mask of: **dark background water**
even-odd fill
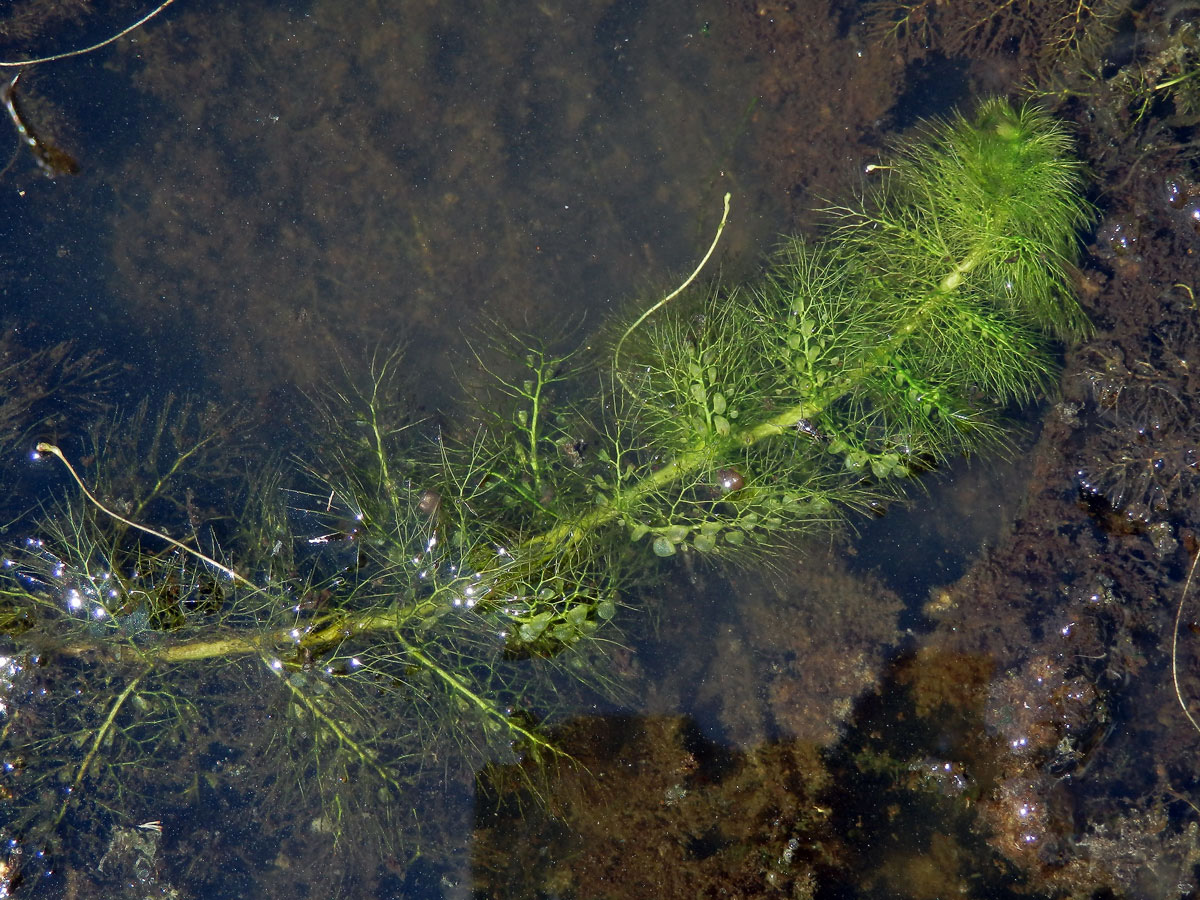
[[[409,341],[408,363],[419,391],[438,404],[466,341],[513,328],[545,334],[585,319],[593,330],[613,308],[697,258],[730,188],[738,195],[738,222],[730,249],[760,246],[783,222],[752,224],[771,212],[749,198],[765,193],[753,166],[739,162],[748,136],[746,113],[755,98],[750,60],[728,59],[722,6],[625,4],[566,5],[206,4],[202,9],[183,3],[129,41],[98,54],[33,69],[19,86],[30,117],[81,159],[79,176],[49,181],[23,156],[8,170],[4,212],[8,306],[87,344],[107,346],[148,377],[225,392],[230,400],[259,399],[284,386],[310,386],[381,345]],[[41,47],[96,33],[96,15],[83,33],[64,27],[29,42]]]
[[[587,344],[613,317],[656,301],[707,247],[727,190],[735,209],[712,274],[751,278],[778,233],[814,228],[813,208],[849,197],[895,131],[985,92],[1018,94],[1035,79],[1077,128],[1108,229],[1090,243],[1079,290],[1101,334],[1066,354],[1062,406],[1045,399],[1046,428],[1029,427],[1008,460],[953,467],[911,510],[862,525],[860,538],[787,551],[767,574],[675,567],[644,597],[612,666],[635,690],[618,717],[561,716],[563,738],[583,765],[557,773],[536,801],[505,781],[432,790],[410,801],[430,822],[431,846],[414,857],[337,846],[322,821],[237,788],[251,768],[225,732],[195,754],[197,789],[186,797],[147,797],[77,827],[79,844],[115,851],[100,878],[63,838],[17,888],[50,896],[114,896],[118,859],[157,859],[133,879],[144,892],[176,886],[183,896],[608,896],[913,896],[1043,894],[1189,895],[1195,860],[1193,741],[1166,686],[1170,616],[1194,542],[1188,437],[1195,304],[1187,305],[1195,238],[1187,207],[1163,201],[1163,179],[1196,182],[1186,97],[1136,113],[1127,73],[1150,70],[1164,80],[1195,62],[1186,15],[1155,3],[1105,4],[1092,41],[1058,50],[1078,4],[914,3],[384,2],[178,3],[146,28],[95,54],[36,67],[22,76],[18,96],[30,125],[80,160],[79,174],[50,180],[20,145],[0,180],[0,317],[18,373],[65,363],[36,353],[63,340],[114,365],[102,390],[85,381],[38,403],[35,433],[16,428],[7,468],[14,514],[66,486],[60,474],[26,458],[37,436],[81,449],[98,400],[124,407],[181,393],[247,412],[255,427],[238,452],[301,454],[317,423],[303,397],[401,343],[412,402],[431,421],[456,422],[475,347],[512,332]],[[3,60],[89,44],[138,17],[142,7],[117,0],[92,7],[36,1],[0,13]],[[119,830],[159,816],[168,809],[161,846],[118,847]],[[234,698],[247,675],[232,668],[197,677],[198,692]],[[96,673],[71,660],[36,682],[86,686]],[[1104,68],[1094,47],[1115,40],[1129,69]],[[1010,741],[1033,738],[1037,751],[1011,753]],[[412,812],[381,803],[379,821]]]

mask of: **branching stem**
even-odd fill
[[[71,800],[79,788],[87,772],[101,745],[113,727],[116,717],[126,701],[132,694],[145,673],[143,672],[132,678],[125,688],[112,704],[105,720],[97,730],[89,750],[80,765],[72,784],[63,801],[54,823],[56,825],[62,821]]]
[[[931,317],[940,303],[962,286],[962,276],[971,272],[979,263],[977,251],[955,265],[894,335],[855,369],[846,372],[817,395],[785,409],[759,424],[730,433],[727,437],[680,454],[665,465],[615,493],[607,503],[524,541],[514,555],[528,566],[537,565],[535,561],[570,552],[584,543],[591,535],[663,488],[710,467],[728,447],[748,447],[792,431],[799,421],[812,420],[892,359],[897,349]],[[384,608],[334,616],[326,623],[309,631],[300,642],[313,649],[329,645],[351,636],[390,630],[436,615],[440,605],[433,600],[410,606],[400,603]],[[289,630],[258,636],[225,635],[163,648],[153,656],[168,663],[261,652],[266,648],[296,643]],[[125,519],[98,503],[57,448],[44,443],[37,448],[60,457],[91,502],[115,519],[165,540],[215,566],[247,586],[255,587],[236,572],[160,533]],[[465,691],[447,671],[431,668],[438,677]]]
[[[404,645],[408,654],[424,668],[448,686],[455,694],[466,702],[476,707],[488,718],[526,739],[532,747],[561,753],[543,737],[523,726],[502,710],[493,702],[481,696],[473,690],[460,678],[440,665],[425,653],[407,642],[397,634]]]

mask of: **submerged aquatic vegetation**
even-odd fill
[[[358,848],[366,831],[382,846],[421,844],[422,788],[522,754],[549,761],[561,753],[541,728],[581,688],[611,695],[619,689],[602,665],[619,610],[661,557],[692,553],[736,561],[768,554],[798,535],[899,497],[907,477],[1003,437],[996,413],[1033,396],[1053,373],[1047,342],[1087,330],[1069,286],[1078,229],[1090,220],[1066,134],[1045,112],[988,100],[973,117],[929,125],[874,173],[880,184],[858,206],[841,208],[826,241],[788,240],[756,283],[696,289],[627,330],[628,346],[600,376],[601,396],[585,401],[574,357],[531,346],[515,359],[519,373],[495,376],[500,401],[454,438],[422,438],[400,399],[397,358],[378,358],[366,383],[323,402],[322,443],[288,484],[278,465],[246,466],[241,508],[220,519],[188,502],[157,506],[176,470],[199,465],[223,443],[208,439],[223,423],[176,428],[160,418],[149,450],[130,424],[118,424],[91,472],[68,468],[85,494],[50,508],[7,561],[0,610],[30,703],[4,725],[6,752],[24,759],[14,822],[37,834],[81,809],[129,810],[138,786],[175,775],[186,797],[204,792],[211,749],[254,756],[270,787],[300,801],[319,832]],[[35,659],[56,658],[74,690],[37,701]],[[148,460],[156,473],[112,496],[115,475]],[[175,521],[134,522],[156,508]],[[236,690],[212,687],[215,670]]]

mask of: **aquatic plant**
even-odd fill
[[[869,30],[878,38],[920,54],[937,53],[974,60],[1011,56],[1044,72],[1064,59],[1094,55],[1132,5],[1126,0],[1012,0],[999,4],[978,0],[949,4],[933,0],[871,0],[865,10]]]
[[[739,561],[774,554],[806,532],[897,499],[910,476],[1004,438],[997,414],[1044,389],[1054,370],[1049,342],[1079,336],[1088,328],[1070,290],[1077,231],[1091,219],[1066,131],[1043,111],[991,99],[974,115],[930,124],[894,149],[861,204],[837,208],[825,241],[787,240],[756,282],[682,290],[627,327],[610,360],[594,366],[532,342],[493,372],[493,395],[476,421],[424,439],[402,400],[399,356],[378,356],[366,380],[322,400],[319,447],[287,485],[279,463],[221,457],[227,423],[187,407],[156,420],[147,443],[141,424],[119,421],[94,440],[81,469],[55,444],[38,445],[78,482],[71,498],[50,506],[5,563],[0,614],[12,650],[8,680],[29,690],[2,732],[9,760],[19,759],[17,821],[26,828],[56,824],[80,806],[124,811],[136,801],[130,785],[176,774],[187,797],[202,792],[212,745],[258,757],[273,789],[320,802],[313,828],[335,840],[370,832],[383,845],[419,839],[421,817],[415,786],[524,754],[547,760],[561,754],[540,725],[570,703],[573,686],[612,695],[620,689],[601,661],[618,634],[614,620],[661,558],[685,554]],[[166,503],[185,469],[241,471],[240,507],[218,518],[190,487],[176,508]],[[34,658],[62,666],[61,687],[39,695]],[[213,688],[215,671],[237,690]],[[113,479],[146,465],[138,479]]]

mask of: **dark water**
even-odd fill
[[[1050,436],[1031,426],[1006,457],[950,466],[911,508],[727,572],[674,560],[637,589],[600,675],[576,691],[572,669],[553,670],[528,693],[574,761],[543,769],[502,741],[461,738],[446,707],[422,717],[386,678],[344,701],[355,743],[383,748],[386,790],[349,769],[341,776],[284,700],[319,680],[301,661],[232,652],[174,668],[156,689],[133,655],[107,657],[48,640],[21,647],[21,624],[3,618],[4,886],[15,896],[559,897],[1087,895],[1103,890],[1186,896],[1195,856],[1188,732],[1155,724],[1175,714],[1162,644],[1192,522],[1179,506],[1152,522],[1079,505],[1076,451],[1090,438],[1049,398]],[[128,463],[97,492],[122,511],[167,532],[229,506],[238,478],[270,459],[292,472],[328,427],[310,402],[330,384],[356,383],[401,346],[401,387],[421,442],[464,426],[480,367],[512,333],[557,346],[600,346],[607,326],[662,297],[708,247],[727,190],[735,210],[710,274],[752,274],[777,233],[812,224],[804,210],[847,196],[892,130],[1015,74],[1014,54],[1000,47],[881,43],[870,16],[895,4],[335,2],[202,4],[179,0],[146,28],[94,54],[37,66],[20,77],[17,99],[29,130],[78,158],[79,174],[47,178],[10,127],[14,158],[0,179],[0,315],[8,402],[3,428],[9,546],[26,540],[30,508],[78,493],[54,460],[30,458],[36,440],[55,441],[88,473],[110,453]],[[5,60],[96,42],[142,13],[116,1],[84,14],[52,2],[0,20]],[[355,567],[356,510],[340,498],[303,496],[316,471],[294,486],[286,525],[315,546],[297,563],[346,572]],[[455,652],[478,651],[490,678],[521,709],[540,661],[503,659],[495,636],[470,636],[466,612]],[[209,446],[208,462],[144,510],[135,500],[160,459],[191,441]],[[156,428],[155,410],[190,404],[177,431]],[[1079,359],[1068,356],[1067,399],[1083,404]],[[179,577],[185,602],[202,606],[205,583]],[[1024,757],[1009,744],[1033,737],[1039,748]],[[1098,321],[1120,317],[1090,298]]]

